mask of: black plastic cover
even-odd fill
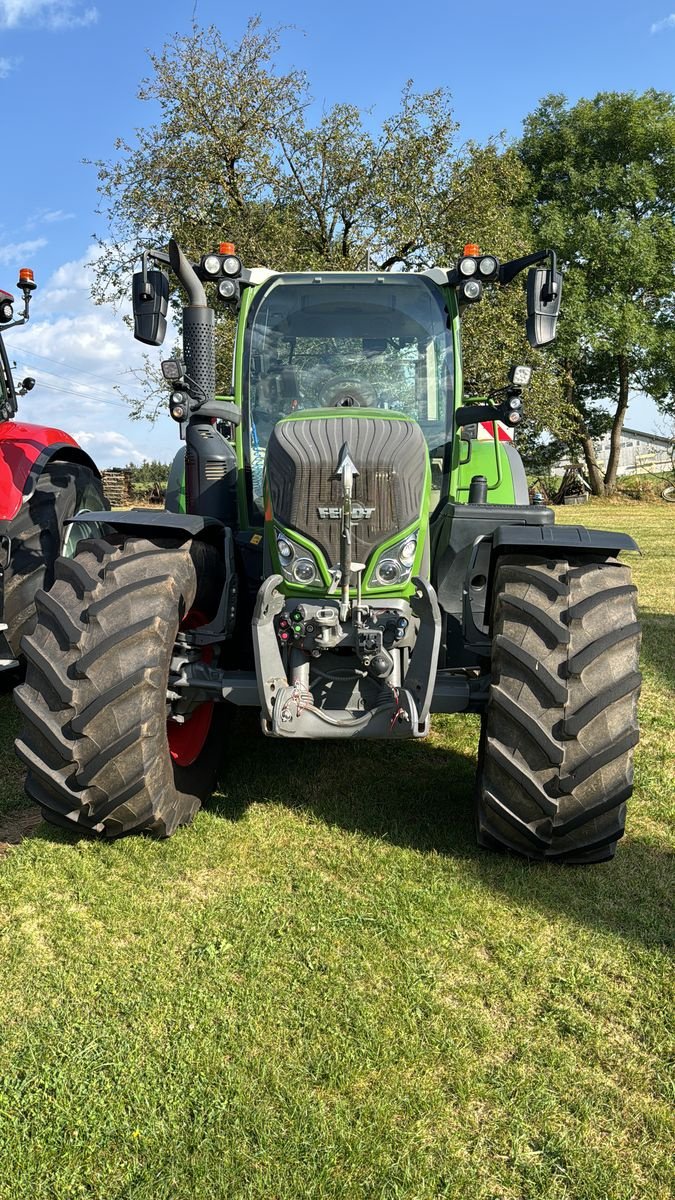
[[[134,531],[150,537],[161,536],[165,533],[172,535],[184,535],[184,539],[188,537],[205,537],[209,539],[218,535],[223,528],[223,523],[216,518],[187,514],[141,509],[134,509],[115,513],[106,511],[92,512],[87,511],[68,519],[65,524],[82,521],[87,523],[98,522],[116,531],[123,532]]]
[[[538,526],[528,523],[527,527],[501,526],[495,529],[492,541],[494,550],[527,547],[546,553],[555,549],[567,549],[577,553],[586,551],[591,552],[597,551],[617,554],[623,550],[639,551],[639,547],[632,537],[624,533],[591,529],[581,526],[562,526],[548,525]]]

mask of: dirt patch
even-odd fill
[[[36,806],[17,810],[6,814],[0,818],[0,857],[7,853],[10,847],[19,845],[25,837],[29,836],[43,820],[40,810]]]

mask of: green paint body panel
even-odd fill
[[[456,466],[451,476],[450,499],[460,502],[467,502],[471,478],[475,475],[486,476],[488,490],[488,504],[515,504],[514,488],[510,464],[504,449],[505,444],[496,439],[492,441],[463,441],[457,436],[452,449],[457,452]]]

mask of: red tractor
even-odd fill
[[[17,286],[23,295],[23,310],[14,320],[14,296],[0,289],[0,671],[20,666],[20,639],[32,623],[36,590],[52,585],[54,561],[66,547],[70,526],[64,526],[64,521],[83,510],[107,506],[102,490],[99,473],[93,461],[69,435],[57,429],[16,421],[17,396],[32,390],[36,380],[26,377],[17,390],[14,382],[2,334],[28,321],[31,295],[36,286],[31,269],[21,269]]]

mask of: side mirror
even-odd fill
[[[168,276],[160,269],[151,269],[146,272],[140,271],[133,274],[133,289],[134,337],[141,342],[153,346],[160,346],[164,341],[167,325],[166,315],[168,310],[169,288]]]
[[[556,326],[560,308],[562,288],[562,277],[560,273],[544,267],[534,267],[529,270],[527,280],[527,317],[526,330],[529,343],[533,348],[539,348],[554,342],[556,335]]]

